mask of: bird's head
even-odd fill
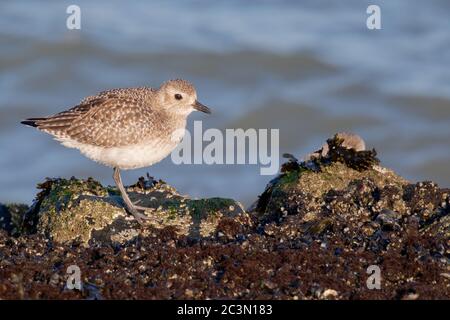
[[[205,113],[211,113],[210,109],[197,101],[197,94],[195,89],[193,85],[187,81],[180,79],[170,80],[162,84],[162,86],[158,89],[157,93],[160,104],[170,112],[180,114],[187,115],[196,110],[201,111]]]

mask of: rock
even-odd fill
[[[26,215],[25,222],[25,229],[30,233],[36,232],[45,236],[54,241],[62,243],[68,243],[75,240],[87,245],[112,243],[123,244],[134,239],[140,234],[147,234],[151,231],[147,228],[142,228],[124,209],[121,198],[115,188],[103,186],[93,179],[83,180],[73,178],[68,180],[64,179],[49,179],[38,187],[42,190],[37,197],[32,207]],[[214,236],[217,227],[222,218],[241,216],[245,220],[246,214],[241,204],[231,199],[215,198],[195,200],[182,196],[173,188],[162,181],[152,183],[141,179],[136,185],[127,188],[132,201],[138,201],[140,205],[150,208],[145,213],[151,217],[146,225],[155,228],[174,227],[179,235],[185,235],[196,239]]]
[[[329,299],[334,298],[334,299],[338,297],[338,292],[336,290],[330,289],[326,289],[322,294],[320,298],[323,299]]]
[[[441,188],[432,182],[411,183],[390,170],[381,166],[374,150],[346,146],[338,135],[327,141],[328,151],[303,163],[291,154],[281,169],[281,174],[271,181],[252,208],[244,211],[239,203],[230,199],[216,198],[195,200],[181,195],[173,188],[162,181],[141,178],[136,184],[127,188],[133,201],[150,208],[146,213],[153,218],[142,228],[124,210],[117,189],[103,186],[91,179],[50,179],[39,186],[41,190],[30,209],[24,214],[2,205],[0,212],[7,230],[13,224],[18,231],[12,236],[0,228],[0,299],[448,299],[450,295],[449,259],[450,255],[450,190]],[[67,267],[78,266],[82,273],[82,290],[66,289]],[[375,264],[381,271],[381,290],[369,290],[366,285],[369,275],[367,271]]]
[[[380,214],[376,217],[376,221],[380,223],[383,230],[392,230],[400,228],[398,222],[401,217],[401,215],[400,215],[394,211],[387,209],[383,209]]]
[[[402,300],[417,300],[419,298],[419,294],[411,293],[408,294],[402,297]]]
[[[9,205],[0,204],[0,229],[6,230],[10,235],[15,235],[20,233],[20,229],[22,224],[22,220],[25,213],[29,208],[27,205],[21,204],[7,204]]]
[[[349,150],[348,155],[344,149],[338,151],[342,156],[333,154],[339,147],[340,139],[336,136],[328,141],[329,146],[327,154],[314,159],[314,165],[303,162],[298,162],[294,156],[289,156],[289,162],[282,166],[281,174],[270,182],[250,211],[257,218],[260,229],[268,235],[282,239],[283,242],[294,241],[309,243],[313,241],[329,241],[330,237],[337,242],[342,242],[352,246],[364,246],[375,252],[385,251],[387,246],[411,230],[416,230],[419,236],[439,235],[444,239],[450,239],[449,190],[439,188],[436,184],[429,182],[412,184],[392,171],[379,165],[377,160],[371,160],[376,154],[375,150],[370,154],[365,151]],[[445,250],[438,249],[439,257],[445,256]],[[354,154],[354,159],[348,157]]]
[[[14,226],[11,221],[11,214],[6,206],[2,204],[0,204],[0,229],[6,230],[9,234],[11,232]]]

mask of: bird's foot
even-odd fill
[[[140,206],[138,204],[142,202],[141,200],[136,200],[138,201],[133,202],[133,207],[137,210],[141,211],[145,211],[152,208]]]
[[[126,207],[128,212],[132,214],[134,218],[138,221],[139,224],[143,225],[145,221],[150,219],[151,218],[146,215],[139,212],[140,211],[144,211],[143,208],[143,207],[136,206],[135,204],[131,203],[126,203]]]

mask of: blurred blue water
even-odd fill
[[[280,128],[281,150],[301,156],[315,149],[330,135],[339,130],[352,130],[362,135],[369,146],[377,149],[384,165],[389,166],[411,180],[432,179],[443,185],[450,185],[450,31],[450,1],[336,1],[134,1],[1,1],[0,9],[0,201],[30,202],[35,194],[34,185],[47,176],[93,176],[105,183],[112,183],[110,170],[80,156],[77,151],[61,147],[48,136],[19,125],[21,118],[51,114],[75,105],[83,97],[108,88],[148,85],[155,86],[170,78],[187,78],[197,86],[200,100],[214,109],[213,116],[193,115],[190,122],[202,119],[204,128]],[[271,177],[259,176],[259,166],[206,166],[190,165],[176,166],[168,159],[146,170],[129,171],[124,177],[128,184],[147,171],[177,187],[181,192],[196,196],[229,196],[250,204]],[[365,25],[367,5],[379,4],[382,11],[382,31],[369,31]],[[66,27],[66,7],[74,3],[81,7],[82,29],[69,31]]]

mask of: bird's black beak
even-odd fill
[[[209,114],[211,114],[211,109],[206,106],[202,104],[196,100],[193,105],[193,108],[199,111]]]

